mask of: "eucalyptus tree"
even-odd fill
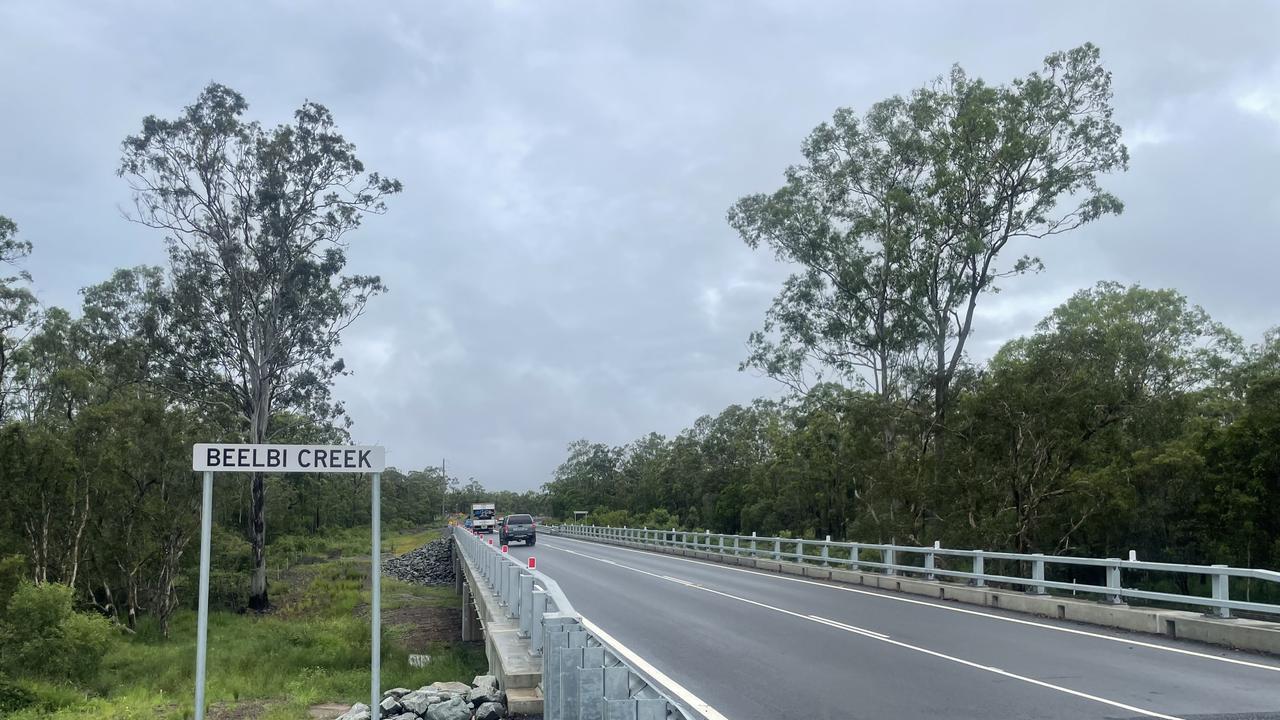
[[[808,387],[807,378],[825,372],[846,383],[866,386],[887,402],[927,407],[937,473],[944,458],[945,419],[981,296],[997,290],[1000,279],[1037,270],[1041,262],[1029,254],[1004,258],[1018,242],[1062,234],[1123,208],[1119,200],[1100,186],[1099,176],[1127,166],[1128,154],[1112,116],[1111,74],[1102,66],[1098,49],[1088,44],[1046,57],[1042,69],[1004,85],[990,85],[955,66],[945,79],[875,104],[860,118],[852,109],[838,109],[831,122],[818,126],[804,143],[804,162],[787,170],[784,187],[771,194],[745,196],[730,209],[729,221],[750,247],[769,246],[781,261],[798,265],[767,313],[763,330],[752,334],[745,367],[757,368],[800,391]],[[892,443],[892,427],[882,428],[886,446]]]
[[[243,418],[243,439],[258,444],[272,438],[272,416],[278,408],[307,413],[324,423],[342,411],[329,395],[333,378],[346,370],[336,351],[342,332],[362,314],[369,300],[386,289],[376,275],[344,275],[349,235],[367,214],[385,211],[384,198],[401,190],[400,182],[366,171],[352,144],[339,134],[329,109],[308,101],[295,111],[293,122],[269,128],[245,119],[246,99],[228,87],[212,83],[176,119],[144,118],[140,132],[124,140],[119,174],[128,180],[136,201],[132,219],[166,233],[172,286],[165,340],[171,388],[187,401],[221,408]],[[252,477],[250,531],[255,564],[249,605],[260,610],[268,606],[265,548],[265,486],[261,473]]]

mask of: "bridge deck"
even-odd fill
[[[537,556],[540,569],[558,582],[580,612],[732,720],[795,718],[973,718],[1028,718],[1061,719],[1153,717],[1178,718],[1280,718],[1280,661],[1199,644],[1031,617],[557,537],[542,535],[534,548],[511,547],[517,557]]]

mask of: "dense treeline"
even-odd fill
[[[759,401],[703,418],[671,439],[652,434],[621,447],[578,441],[547,487],[552,515],[591,509],[593,521],[636,526],[706,528],[719,532],[791,533],[798,536],[913,543],[1113,556],[1136,548],[1144,558],[1275,567],[1280,561],[1280,329],[1248,349],[1176,292],[1105,284],[1077,294],[1042,322],[1034,334],[1008,342],[987,365],[970,368],[947,426],[955,447],[938,473],[922,450],[930,429],[925,409],[886,407],[874,394],[824,383],[792,402]],[[878,429],[887,415],[894,419],[895,441],[887,450]]]
[[[190,469],[191,443],[243,439],[243,425],[232,412],[214,412],[186,401],[169,387],[164,334],[172,284],[163,268],[142,267],[116,270],[108,280],[82,290],[82,306],[75,312],[37,304],[26,275],[17,271],[0,283],[0,320],[0,503],[0,557],[17,556],[24,561],[5,572],[37,584],[60,583],[72,588],[78,601],[132,628],[143,614],[165,624],[176,609],[192,603],[198,557],[199,482]],[[266,515],[273,520],[267,542],[286,557],[307,546],[306,538],[370,524],[370,490],[368,477],[318,474],[266,476]],[[213,583],[215,604],[241,610],[249,600],[251,487],[248,475],[218,475],[214,497],[215,549]],[[390,467],[382,476],[383,520],[390,527],[424,524],[493,496],[473,479],[465,484],[436,467],[404,472]],[[343,443],[352,440],[340,417],[323,423],[283,410],[273,418],[273,442]],[[17,267],[31,250],[13,222],[0,216],[0,250],[7,265]],[[497,493],[504,507],[534,505],[528,494]]]
[[[1146,558],[1275,566],[1280,556],[1280,330],[1250,347],[1176,292],[1104,283],[1076,294],[1041,322],[1032,334],[1010,341],[986,363],[975,363],[967,350],[982,300],[1006,278],[1034,273],[1041,267],[1033,246],[1123,210],[1122,202],[1100,186],[1104,175],[1127,168],[1128,154],[1112,117],[1110,77],[1092,44],[1047,56],[1042,70],[995,87],[960,70],[909,94],[876,103],[862,117],[845,108],[814,130],[803,145],[804,161],[786,171],[782,189],[745,197],[731,208],[728,220],[751,248],[765,247],[794,268],[749,344],[744,367],[773,377],[793,391],[787,400],[731,407],[670,438],[652,434],[621,447],[576,442],[546,488],[553,515],[589,509],[597,522],[801,535],[1034,551],[1112,555],[1135,548]]]
[[[19,555],[26,561],[20,575],[35,583],[62,583],[74,589],[79,600],[132,627],[142,613],[166,620],[179,605],[192,603],[193,573],[198,557],[199,482],[190,469],[190,447],[193,442],[242,439],[242,426],[231,413],[213,413],[185,402],[166,388],[155,330],[163,325],[167,290],[165,274],[159,267],[117,270],[108,281],[85,289],[78,313],[26,302],[20,318],[10,303],[3,316],[22,331],[4,334],[3,414],[0,418],[0,556]],[[370,494],[368,477],[300,474],[266,477],[266,514],[273,520],[267,545],[297,543],[297,538],[369,524]],[[248,598],[250,483],[248,476],[219,475],[215,486],[214,511],[218,542],[215,566],[223,597]],[[446,480],[438,467],[405,473],[390,468],[383,476],[384,520],[388,525],[425,523],[484,490]],[[317,423],[283,411],[275,419],[274,442],[348,442],[348,432],[340,423]],[[5,290],[12,296],[30,293],[15,276]]]

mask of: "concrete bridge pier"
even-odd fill
[[[466,641],[478,641],[483,639],[482,631],[477,610],[475,606],[469,585],[465,581],[462,585],[462,619],[461,640]]]

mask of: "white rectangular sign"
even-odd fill
[[[321,473],[340,473],[383,472],[385,464],[385,450],[379,446],[350,446],[202,443],[193,445],[193,470],[222,472]]]

